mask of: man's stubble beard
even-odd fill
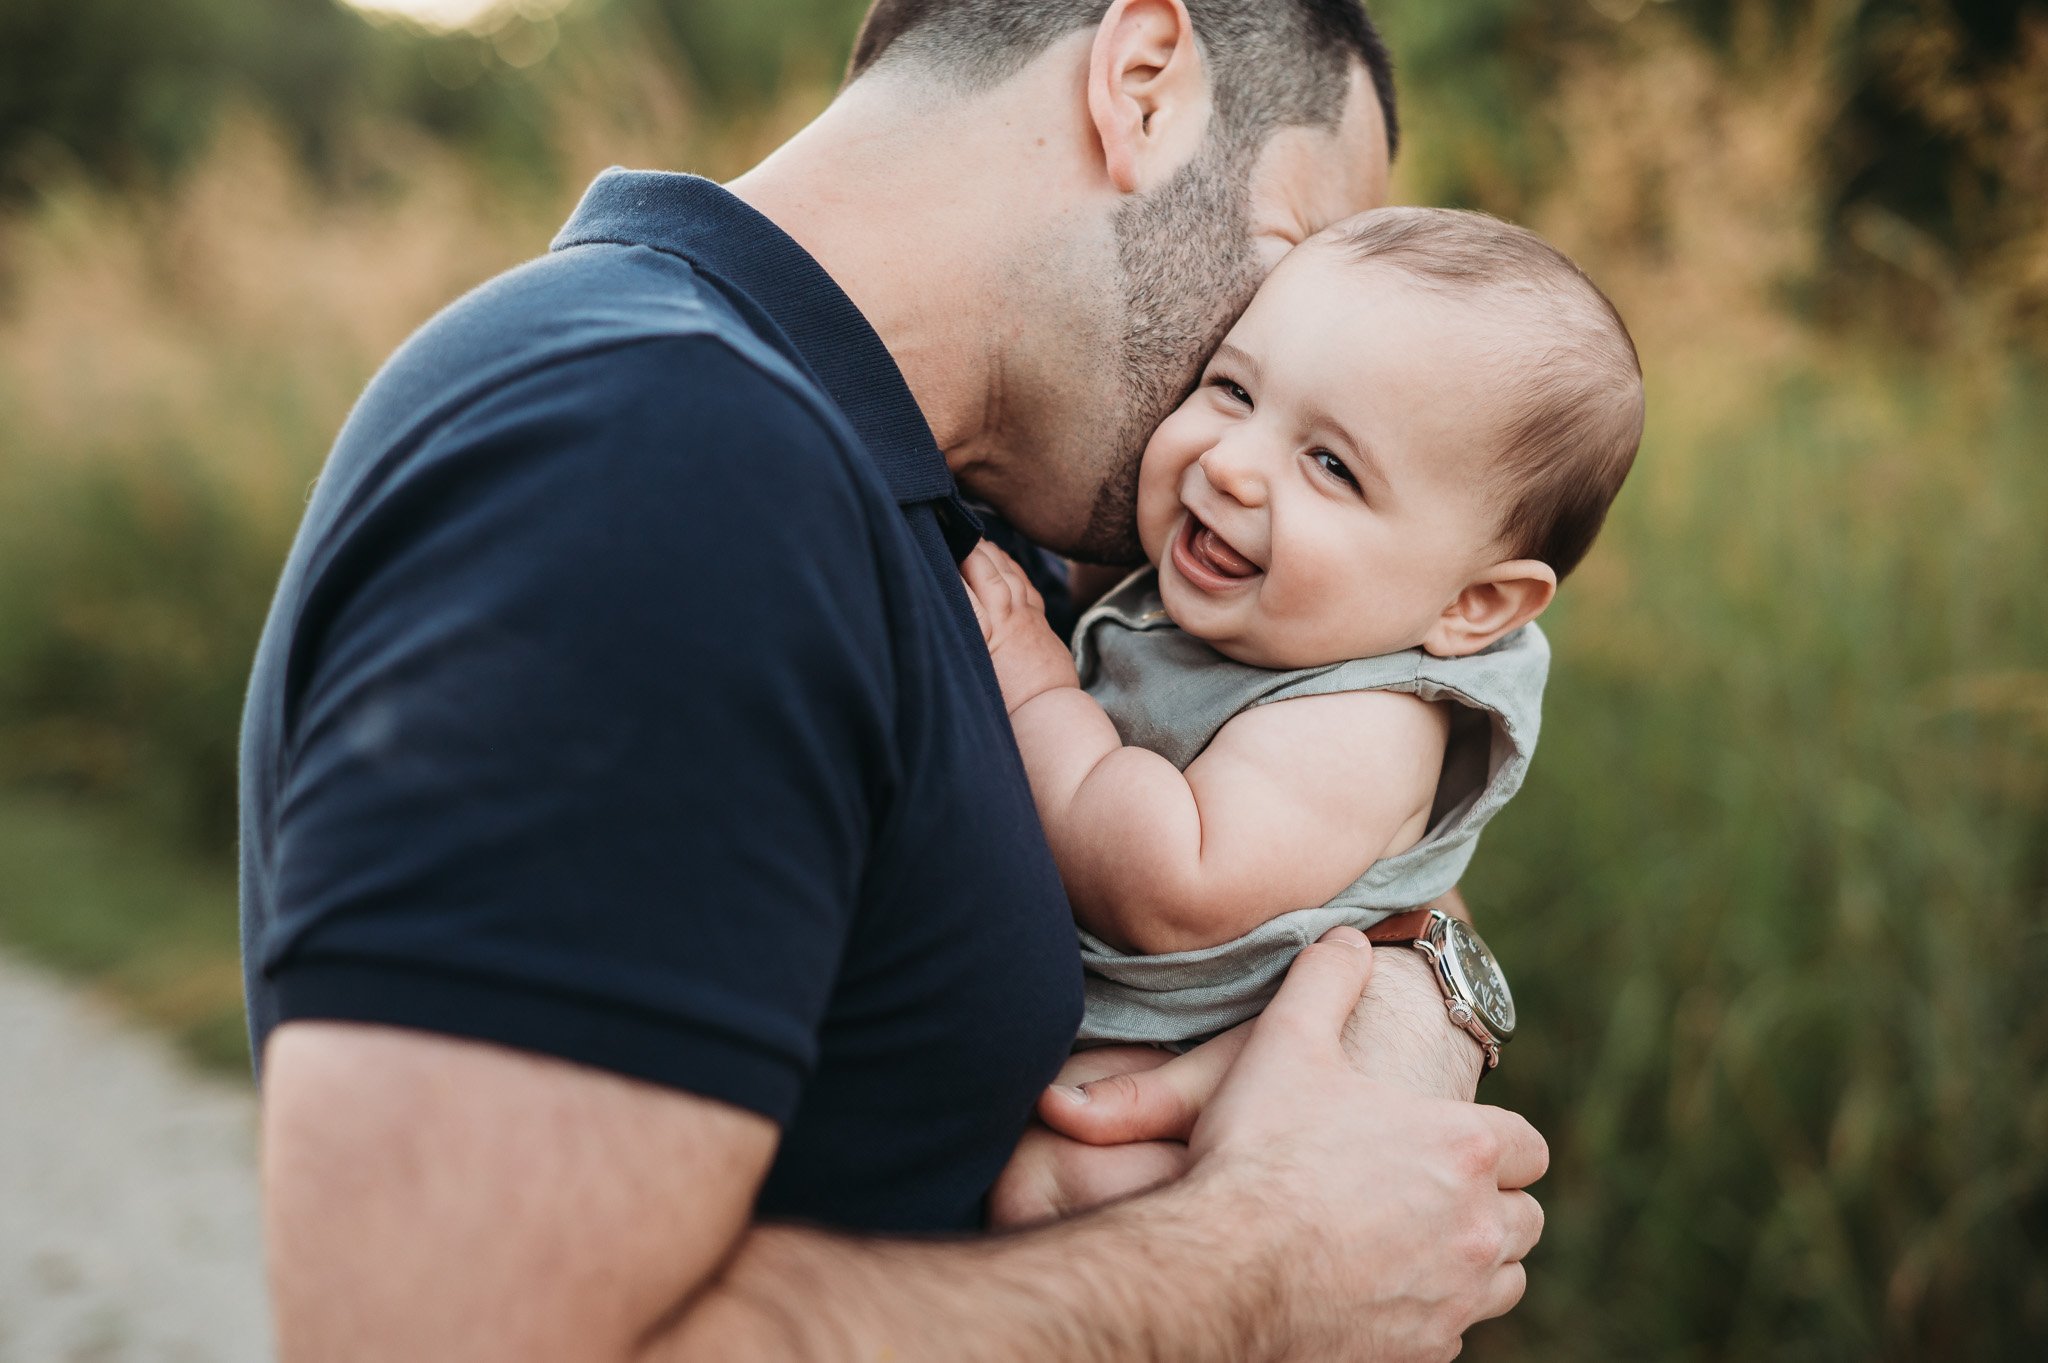
[[[1068,552],[1078,560],[1108,564],[1136,563],[1144,557],[1136,522],[1139,465],[1152,432],[1190,392],[1201,366],[1254,293],[1260,278],[1249,230],[1249,190],[1254,152],[1237,152],[1211,144],[1160,188],[1121,207],[1114,225],[1123,290],[1124,322],[1118,358],[1122,395],[1112,460],[1094,498],[1084,536]]]

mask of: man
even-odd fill
[[[1543,1171],[1542,1141],[1511,1114],[1413,1093],[1354,1071],[1340,1041],[1347,1024],[1373,1029],[1372,1063],[1474,1076],[1479,1059],[1406,953],[1373,954],[1348,930],[1306,952],[1192,1128],[1186,1177],[1064,1222],[996,1237],[907,1238],[977,1227],[986,1193],[1067,1048],[1080,1003],[1073,934],[955,564],[977,536],[953,479],[1043,545],[1108,562],[1127,557],[1137,450],[1271,261],[1320,226],[1382,197],[1393,122],[1384,51],[1350,0],[877,0],[842,94],[814,124],[728,189],[685,177],[613,173],[595,185],[549,255],[463,299],[398,353],[349,418],[293,550],[256,665],[244,735],[244,922],[252,1030],[262,1059],[268,1240],[285,1359],[1449,1358],[1467,1325],[1513,1305],[1541,1214],[1521,1188]]]

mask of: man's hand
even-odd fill
[[[963,577],[1009,712],[1014,715],[1021,706],[1047,690],[1080,686],[1072,655],[1047,623],[1042,597],[1019,565],[1002,550],[983,540],[962,563]]]
[[[1077,1069],[1072,1061],[1040,1099],[1037,1110],[1043,1125],[1026,1134],[1004,1175],[1011,1211],[1030,1209],[1041,1215],[1064,1215],[1153,1186],[1165,1162],[1153,1155],[1125,1160],[1061,1145],[1061,1137],[1106,1152],[1187,1140],[1257,1024],[1253,1019],[1181,1055],[1161,1060],[1152,1048],[1103,1048],[1099,1062]],[[1473,1099],[1484,1062],[1477,1044],[1444,1020],[1440,993],[1418,954],[1412,960],[1397,947],[1378,950],[1373,980],[1343,1028],[1343,1047],[1356,1073],[1425,1096],[1466,1101]]]
[[[1371,982],[1342,1021],[1340,1046],[1314,1045],[1304,1031],[1307,1008],[1280,1008],[1165,1062],[1151,1047],[1106,1048],[1076,1056],[1040,1101],[1043,1122],[1019,1146],[990,1206],[999,1224],[1019,1224],[1121,1199],[1175,1176],[1175,1164],[1209,1159],[1247,1137],[1232,1130],[1242,1112],[1288,1107],[1277,1086],[1300,1082],[1316,1093],[1361,1093],[1355,1072],[1371,1076],[1372,1111],[1321,1103],[1303,1136],[1342,1152],[1324,1156],[1345,1173],[1370,1165],[1381,1185],[1430,1199],[1487,1165],[1504,1194],[1539,1177],[1548,1159],[1540,1137],[1517,1117],[1468,1104],[1481,1067],[1479,1047],[1442,1018],[1441,996],[1418,954],[1394,947],[1374,954],[1359,935],[1345,930],[1331,936],[1355,942]],[[1489,1210],[1478,1196],[1480,1230],[1456,1217],[1410,1220],[1399,1260],[1386,1259],[1391,1231],[1363,1234],[1354,1251],[1395,1276],[1381,1286],[1415,1296],[1400,1310],[1382,1306],[1359,1318],[1370,1339],[1350,1342],[1361,1357],[1450,1357],[1457,1342],[1443,1334],[1512,1308],[1527,1284],[1519,1261],[1541,1234],[1541,1209],[1527,1194],[1512,1193]],[[1345,962],[1330,967],[1327,946],[1304,956],[1288,979],[1293,1004],[1297,973],[1342,974]],[[1484,1120],[1433,1148],[1429,1126],[1463,1112]],[[1283,1076],[1304,1060],[1299,1048],[1308,1046],[1308,1076],[1276,1079],[1271,1065],[1277,1056]],[[1449,1285],[1492,1255],[1483,1284]],[[1331,1073],[1332,1052],[1344,1059],[1340,1072]]]
[[[1494,1108],[1416,1094],[1393,1084],[1360,1078],[1341,1040],[1373,965],[1373,953],[1361,932],[1339,927],[1300,954],[1278,995],[1252,1027],[1238,1056],[1190,1133],[1191,1185],[1244,1173],[1256,1183],[1290,1170],[1313,1171],[1315,1196],[1304,1203],[1297,1194],[1260,1197],[1273,1214],[1298,1219],[1299,1260],[1289,1272],[1289,1293],[1356,1306],[1298,1320],[1291,1357],[1452,1358],[1468,1326],[1512,1309],[1527,1285],[1521,1261],[1541,1235],[1542,1211],[1523,1189],[1547,1171],[1548,1153],[1542,1138],[1519,1116]]]
[[[1361,933],[1342,928],[1300,955],[1280,993],[1255,1027],[1151,1071],[1226,1076],[1189,1132],[1192,1169],[1169,1187],[1055,1224],[956,1248],[967,1303],[928,1295],[904,1357],[1078,1359],[1352,1360],[1356,1363],[1421,1363],[1455,1358],[1466,1328],[1512,1308],[1526,1285],[1520,1261],[1541,1234],[1542,1210],[1521,1188],[1543,1173],[1548,1157],[1541,1138],[1518,1116],[1469,1103],[1422,1096],[1354,1074],[1341,1037],[1374,961]],[[1129,1071],[1158,1057],[1128,1049],[1078,1057],[1064,1077],[1079,1078],[1109,1063]],[[1053,1324],[1068,1311],[1099,1322],[1104,1309],[1137,1328],[1112,1338]],[[905,1259],[876,1279],[876,1291],[917,1298],[916,1264]],[[821,1339],[854,1339],[809,1303],[801,1316]],[[941,1333],[957,1306],[975,1322],[972,1344]],[[793,1267],[817,1273],[829,1265],[814,1258]],[[1089,1081],[1114,1091],[1123,1079]]]
[[[1055,1144],[1059,1136],[1097,1147],[1186,1140],[1254,1028],[1256,1019],[1232,1029],[1171,1060],[1063,1073],[1039,1100],[1039,1116],[1052,1135],[1021,1144],[1005,1176],[1062,1189],[1061,1215],[1140,1190],[1117,1181],[1125,1162],[1091,1155]],[[1447,1020],[1441,992],[1424,957],[1411,947],[1389,947],[1374,954],[1375,969],[1343,1032],[1344,1046],[1357,1073],[1427,1096],[1471,1101],[1484,1071],[1484,1054],[1474,1040]],[[1431,905],[1470,923],[1462,898],[1454,891]],[[1103,1048],[1106,1057],[1157,1055],[1148,1048]],[[1076,1196],[1083,1188],[1095,1195],[1094,1201]]]
[[[1183,1175],[1190,1161],[1184,1139],[1135,1141],[1111,1145],[1091,1144],[1056,1132],[1042,1122],[1031,1123],[988,1197],[988,1212],[991,1229],[1010,1229],[1056,1219],[1148,1190]],[[1055,1089],[1062,1093],[1079,1092],[1079,1086],[1101,1079],[1129,1083],[1131,1076],[1169,1063],[1172,1053],[1149,1045],[1104,1046],[1071,1055],[1055,1080]]]

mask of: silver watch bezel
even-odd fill
[[[1414,943],[1433,962],[1452,1021],[1472,1035],[1486,1051],[1488,1068],[1497,1066],[1500,1047],[1514,1037],[1516,1021],[1512,991],[1495,957],[1480,936],[1461,921],[1432,909],[1427,929]],[[1489,968],[1502,996],[1507,1000],[1508,1014],[1504,1018],[1486,1007],[1465,968],[1467,955],[1457,948],[1466,943],[1473,949],[1469,954]]]

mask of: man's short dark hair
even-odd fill
[[[1335,127],[1342,118],[1353,61],[1369,72],[1382,113],[1390,160],[1399,144],[1392,60],[1361,0],[1183,0],[1210,70],[1221,135],[1234,142],[1260,144],[1283,126]],[[1061,38],[1100,22],[1109,0],[874,0],[858,35],[848,68],[849,82],[884,60],[916,59],[968,89],[988,88],[1014,74]]]

